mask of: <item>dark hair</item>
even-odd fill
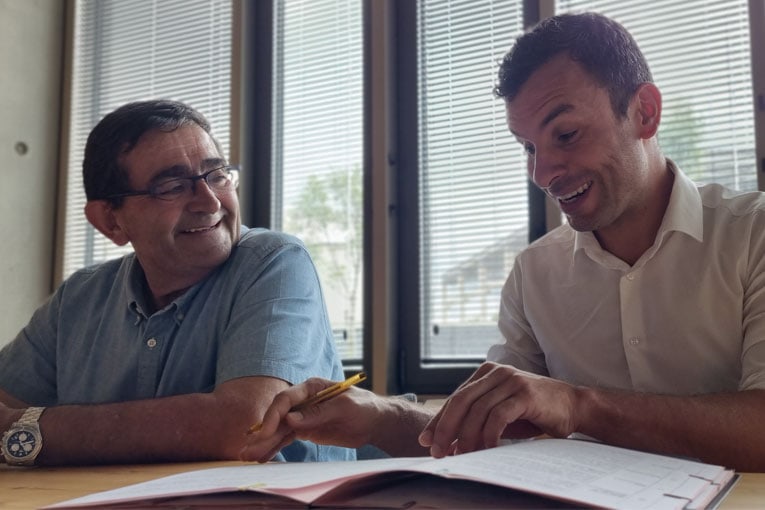
[[[211,133],[210,125],[203,115],[188,105],[175,101],[161,99],[127,103],[108,114],[91,130],[86,144],[83,165],[83,179],[87,200],[103,199],[111,195],[124,192],[129,190],[129,173],[120,162],[120,158],[134,148],[141,137],[147,132],[154,129],[170,132],[192,123],[197,125],[210,135],[218,150],[222,154],[221,148]],[[109,199],[114,207],[122,206],[122,198]]]
[[[608,92],[613,110],[617,116],[622,117],[626,114],[630,99],[641,84],[654,81],[647,63],[636,42],[623,26],[615,21],[596,13],[563,14],[543,20],[530,32],[519,37],[513,47],[504,57],[500,66],[495,94],[511,102],[532,74],[544,64],[559,54],[566,54],[581,65]]]

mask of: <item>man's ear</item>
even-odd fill
[[[636,112],[636,127],[641,138],[646,139],[653,137],[657,133],[661,118],[662,104],[662,98],[659,89],[652,83],[642,83],[634,96]]]
[[[119,246],[123,246],[129,242],[127,234],[120,226],[114,213],[114,209],[108,201],[104,200],[92,200],[86,202],[85,209],[85,215],[89,222],[101,233]]]

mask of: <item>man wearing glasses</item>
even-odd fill
[[[74,273],[36,312],[26,327],[0,353],[0,429],[4,462],[20,465],[236,459],[245,443],[245,430],[259,420],[275,394],[315,374],[336,379],[343,377],[315,269],[303,245],[292,236],[242,227],[237,195],[238,169],[227,164],[204,116],[182,103],[161,100],[130,103],[107,115],[91,132],[84,152],[83,175],[87,197],[86,216],[95,228],[118,245],[132,244],[134,254]],[[353,458],[352,450],[296,441],[280,451],[282,460],[342,460]]]

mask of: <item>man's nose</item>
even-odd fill
[[[193,182],[192,193],[192,198],[190,202],[191,206],[196,209],[217,211],[220,207],[220,201],[216,193],[210,186],[205,179],[200,179]]]
[[[529,158],[529,164],[532,181],[539,187],[543,189],[547,189],[552,185],[553,181],[562,175],[565,171],[565,165],[562,158],[554,151],[542,151],[538,150]]]

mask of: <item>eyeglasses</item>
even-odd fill
[[[112,199],[131,196],[147,195],[154,198],[166,201],[173,201],[183,197],[189,197],[194,194],[197,181],[204,180],[208,187],[217,195],[232,192],[238,187],[239,177],[239,169],[234,166],[225,166],[213,169],[200,175],[168,179],[155,183],[145,190],[128,191],[121,193],[105,196],[104,199]]]

